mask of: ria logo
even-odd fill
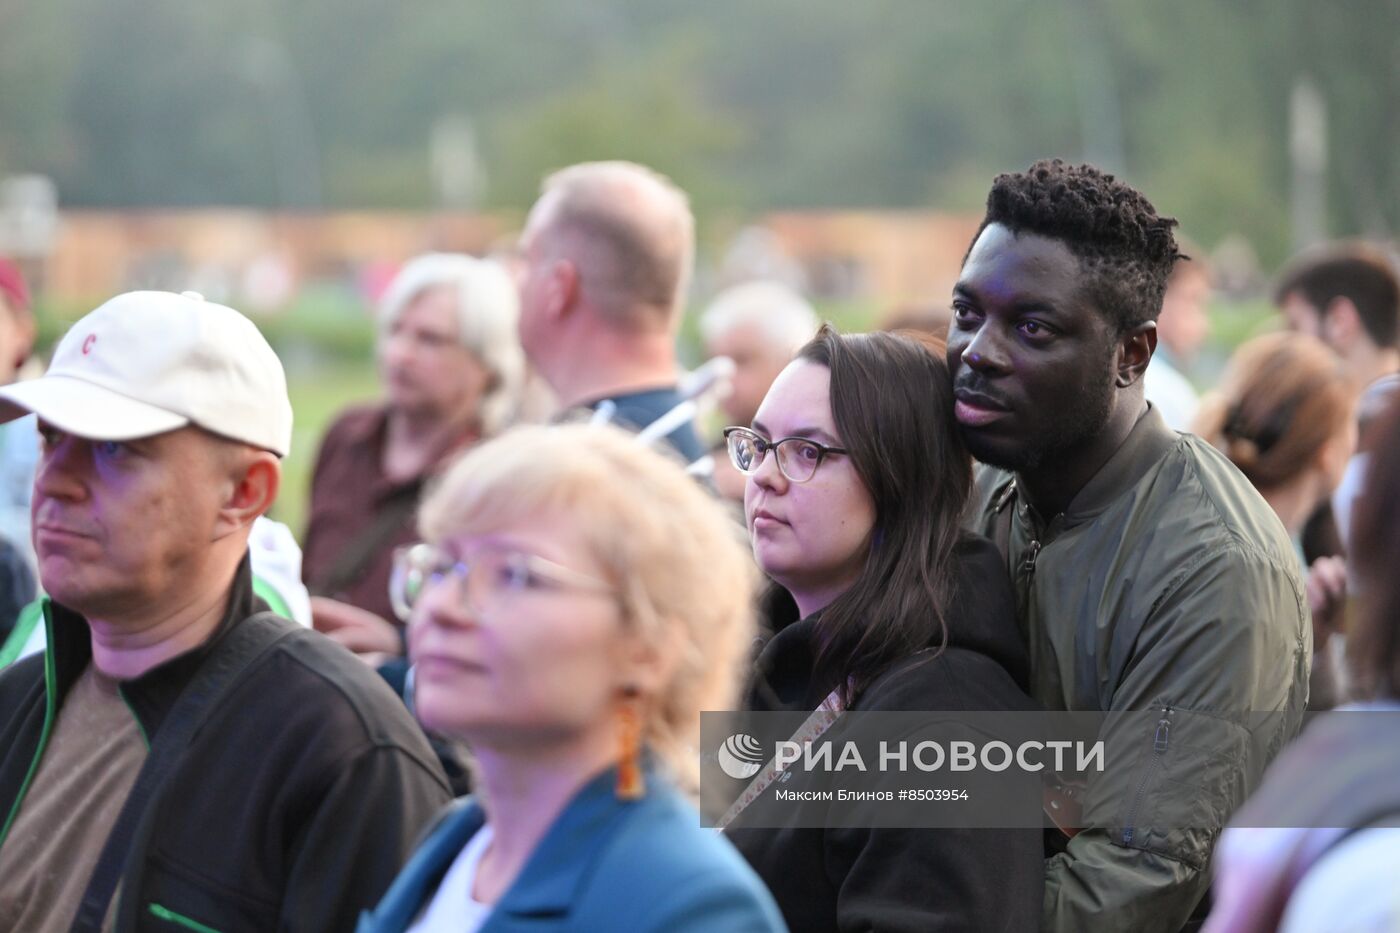
[[[720,767],[725,774],[734,779],[747,779],[753,777],[762,767],[764,760],[762,747],[758,740],[747,734],[741,733],[730,736],[720,747],[717,757]]]

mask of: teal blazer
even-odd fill
[[[700,828],[698,812],[657,772],[647,772],[647,794],[637,801],[620,801],[614,794],[616,770],[608,770],[582,788],[549,829],[519,875],[481,927],[481,933],[543,933],[547,931],[603,931],[629,933],[787,933],[781,914],[761,881],[734,848],[715,831]],[[484,825],[484,812],[474,797],[467,797],[452,804],[414,854],[375,909],[362,914],[356,933],[402,933],[433,896],[442,878],[468,840]]]

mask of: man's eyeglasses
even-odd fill
[[[450,581],[456,584],[458,598],[469,611],[480,613],[493,607],[506,597],[531,591],[572,590],[613,594],[614,588],[601,580],[533,554],[509,549],[481,551],[465,561],[434,545],[422,543],[394,551],[389,596],[396,615],[406,623],[424,593],[432,587]]]
[[[743,474],[753,474],[758,470],[769,450],[775,451],[779,470],[791,482],[804,483],[810,480],[823,460],[830,455],[848,453],[844,448],[829,446],[801,437],[790,437],[769,441],[750,429],[742,427],[727,427],[723,432],[733,466]]]

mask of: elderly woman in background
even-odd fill
[[[442,469],[451,457],[483,438],[497,433],[513,419],[526,367],[517,336],[518,297],[507,272],[495,263],[462,255],[428,254],[408,262],[386,290],[379,316],[378,357],[384,400],[350,408],[335,421],[323,440],[313,474],[302,574],[312,593],[316,627],[360,654],[392,657],[404,653],[400,629],[393,621],[388,589],[393,549],[416,540],[413,517],[426,481]]]
[[[423,543],[400,554],[393,589],[409,616],[415,709],[424,726],[471,744],[480,796],[467,798],[445,814],[376,909],[361,920],[361,933],[452,930],[768,931],[784,929],[776,908],[752,871],[722,837],[700,828],[697,812],[683,792],[697,788],[699,712],[727,708],[752,637],[753,568],[726,515],[678,466],[611,427],[524,427],[477,447],[453,466],[422,506]]]
[[[1298,333],[1270,333],[1247,342],[1235,353],[1218,392],[1203,402],[1196,431],[1223,452],[1246,476],[1277,514],[1294,542],[1307,577],[1307,593],[1313,620],[1315,653],[1310,688],[1309,709],[1332,707],[1345,680],[1340,638],[1333,642],[1342,622],[1346,569],[1340,556],[1318,557],[1309,568],[1301,542],[1304,526],[1317,509],[1327,503],[1342,477],[1357,441],[1353,388],[1336,356],[1318,339]]]

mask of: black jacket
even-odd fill
[[[118,893],[117,931],[170,931],[170,914],[219,931],[332,931],[353,929],[359,912],[377,902],[406,859],[419,833],[450,797],[446,781],[424,737],[401,702],[372,670],[333,642],[309,630],[292,634],[260,657],[209,715],[137,828]],[[49,651],[23,660],[0,674],[0,812],[6,819],[18,810],[31,765],[43,752],[40,744],[66,693],[91,659],[89,628],[81,616],[54,603],[49,614]],[[236,576],[226,616],[210,641],[119,686],[146,736],[153,738],[184,687],[203,664],[217,662],[223,635],[266,606],[253,595],[246,557]],[[46,715],[46,699],[51,689],[58,701]]]
[[[743,828],[743,816],[725,832],[770,888],[792,930],[815,933],[823,931],[1035,931],[1040,921],[1044,871],[1042,832],[1028,829],[788,828]],[[853,711],[1030,711],[1036,706],[1025,693],[1028,659],[1015,622],[1013,597],[999,553],[984,538],[968,536],[957,546],[957,589],[948,615],[949,646],[932,661],[902,661],[875,681],[854,703]],[[814,709],[836,684],[812,681],[814,617],[793,624],[774,636],[759,657],[750,708]]]

